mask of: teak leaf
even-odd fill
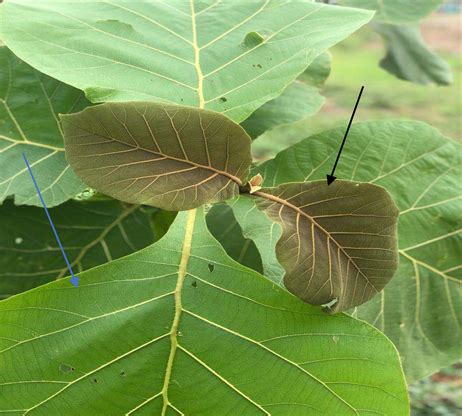
[[[374,28],[383,38],[386,44],[387,51],[385,56],[380,62],[381,67],[394,75],[398,78],[416,83],[425,84],[429,84],[448,85],[452,83],[453,79],[450,65],[427,47],[420,33],[420,28],[416,25],[402,25],[402,26],[382,24],[375,24]]]
[[[187,107],[149,102],[130,102],[126,103],[108,103],[88,108],[79,113],[61,117],[63,125],[67,158],[76,173],[89,185],[103,193],[126,202],[151,205],[169,210],[185,210],[195,208],[206,203],[230,199],[237,195],[248,174],[251,161],[249,137],[241,127],[223,115],[210,111]]]
[[[460,184],[461,170],[460,163],[461,145],[445,137],[435,129],[423,123],[396,120],[386,121],[364,122],[353,124],[349,134],[349,143],[344,149],[342,155],[346,163],[340,163],[336,171],[337,177],[374,183],[385,187],[392,196],[400,211],[399,228],[400,263],[396,275],[378,297],[356,309],[357,316],[374,324],[394,342],[400,352],[407,378],[411,381],[424,377],[458,360],[462,355],[462,284],[460,206],[462,199]],[[252,174],[260,172],[270,186],[292,181],[325,179],[326,167],[332,166],[338,153],[338,143],[343,139],[344,131],[343,127],[312,136],[282,152],[274,159],[258,167]]]
[[[397,267],[397,229],[398,211],[393,201],[383,187],[367,184],[338,180],[327,187],[326,182],[291,183],[253,193],[267,199],[257,200],[257,204],[268,216],[282,225],[283,233],[276,246],[276,253],[279,261],[286,271],[283,284],[289,291],[309,303],[315,305],[322,305],[334,302],[329,308],[330,312],[344,311],[367,301],[382,289],[392,277]]]
[[[339,3],[346,6],[360,8],[375,11],[374,20],[385,23],[394,24],[402,24],[415,23],[426,17],[440,6],[443,0],[364,0],[340,0]]]
[[[317,56],[345,38],[370,20],[373,14],[365,10],[335,7],[307,1],[260,0],[235,2],[231,0],[149,1],[78,1],[26,2],[19,0],[10,0],[0,6],[0,36],[13,52],[42,72],[85,91],[88,98],[93,102],[150,100],[202,107],[223,113],[237,122],[242,121],[267,101],[277,97]]]
[[[145,247],[153,241],[153,232],[150,226],[148,209],[154,211],[153,208],[126,205],[117,201],[69,201],[49,211],[75,274],[126,255]],[[0,208],[0,299],[19,293],[68,275],[69,272],[46,216],[43,208],[23,206],[16,206],[8,199]]]
[[[368,324],[344,315],[328,316],[277,287],[257,273],[231,260],[207,231],[202,210],[179,213],[166,236],[157,243],[134,254],[82,273],[78,292],[64,279],[0,302],[0,413],[10,414],[79,415],[256,415],[332,415],[353,416],[370,414],[407,415],[409,410],[406,388],[398,355],[392,343],[380,332]]]
[[[58,112],[66,113],[80,110],[88,104],[82,92],[40,73],[19,59],[4,46],[0,46],[0,205],[8,196],[13,196],[16,205],[41,205],[35,188],[21,154],[25,153],[37,178],[45,202],[49,207],[61,204],[83,190],[85,186],[79,178],[73,173],[65,159],[63,139],[57,116]]]

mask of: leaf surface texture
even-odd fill
[[[153,233],[149,224],[149,214],[145,208],[124,205],[117,201],[69,201],[49,211],[75,274],[131,253],[144,247],[153,242]],[[68,275],[69,273],[43,208],[22,206],[16,206],[8,199],[0,208],[0,283],[0,298],[5,298]]]
[[[80,113],[62,117],[67,157],[75,172],[89,185],[103,193],[126,202],[151,205],[168,210],[184,210],[194,208],[209,202],[225,200],[236,196],[248,173],[251,161],[250,148],[250,139],[242,128],[224,116],[214,112],[187,107],[149,102],[130,102],[126,103],[108,103],[89,108]]]
[[[0,355],[2,392],[0,408],[3,412],[21,411],[30,414],[160,414],[198,414],[292,415],[323,414],[364,415],[372,413],[408,414],[408,400],[398,356],[392,344],[372,326],[343,315],[329,316],[276,288],[263,277],[231,260],[207,231],[202,211],[181,212],[166,236],[156,244],[134,254],[81,274],[81,285],[77,291],[67,280],[62,280],[0,302]]]
[[[266,196],[267,199],[257,199],[257,205],[272,219],[282,225],[283,233],[276,246],[277,258],[285,269],[284,285],[289,291],[312,305],[334,304],[329,308],[331,312],[343,311],[366,302],[380,291],[392,277],[397,267],[397,208],[385,189],[374,185],[338,180],[328,186],[324,180],[305,183],[290,183],[256,192],[256,196]]]
[[[276,97],[320,54],[349,35],[370,20],[372,14],[364,10],[340,8],[309,2],[281,2],[274,0],[240,2],[238,8],[234,1],[180,1],[132,2],[120,0],[105,1],[45,2],[25,2],[20,0],[6,2],[1,8],[0,36],[14,53],[44,73],[83,90],[92,102],[144,100],[165,101],[211,109],[225,114],[237,122],[242,121],[264,103]]]
[[[400,352],[408,381],[422,378],[459,359],[462,355],[462,284],[460,246],[462,242],[460,212],[462,195],[460,187],[461,166],[460,161],[461,145],[443,136],[436,130],[423,123],[407,121],[359,122],[353,125],[336,171],[337,177],[368,182],[384,186],[392,196],[400,211],[399,228],[400,264],[396,275],[381,294],[356,310],[357,316],[372,323],[390,337]],[[291,181],[323,179],[334,163],[345,128],[339,128],[310,137],[282,152],[272,161],[264,163],[252,173],[260,172],[265,178],[265,184],[271,186]]]
[[[0,203],[12,195],[17,205],[33,205],[42,206],[22,156],[24,152],[37,179],[45,202],[49,206],[54,206],[64,202],[82,191],[85,187],[81,180],[75,175],[65,159],[63,139],[57,114],[77,111],[86,106],[87,102],[81,92],[40,73],[23,62],[4,46],[0,47]]]

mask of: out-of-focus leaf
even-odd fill
[[[61,204],[83,190],[85,186],[72,171],[65,158],[62,134],[57,116],[58,113],[65,113],[82,109],[87,103],[81,91],[68,86],[38,72],[16,57],[4,46],[0,46],[0,204],[9,196],[13,196],[16,204],[36,205],[41,206],[36,190],[22,156],[24,151],[35,174],[46,204],[50,206]]]
[[[225,114],[237,122],[241,122],[266,102],[278,96],[317,56],[348,36],[371,19],[373,13],[363,10],[337,7],[303,1],[284,2],[273,0],[241,1],[237,8],[235,1],[194,0],[177,2],[165,1],[146,2],[108,1],[81,1],[26,2],[19,0],[10,0],[0,7],[0,36],[14,53],[44,73],[83,90],[92,102],[146,100],[165,101],[211,109]]]
[[[328,52],[324,52],[323,54],[319,55],[301,75],[299,75],[298,80],[313,86],[322,87],[329,76],[331,71],[331,54]]]
[[[421,36],[419,27],[413,25],[401,26],[382,24],[375,24],[374,28],[383,38],[387,47],[386,55],[380,62],[380,66],[400,79],[422,84],[430,84],[447,85],[452,83],[453,79],[452,73],[449,64],[429,49],[423,40]]]
[[[144,212],[145,208],[133,206],[127,206],[116,201],[81,202],[70,201],[57,207],[49,210],[69,260],[76,275],[82,271],[134,252],[153,242],[153,234],[149,224],[149,214]],[[12,200],[7,200],[0,209],[0,298],[4,298],[30,289],[67,275],[69,272],[45,213],[42,208],[13,205]]]
[[[401,24],[416,23],[427,16],[438,8],[442,4],[443,0],[339,0],[339,3],[346,6],[360,8],[375,11],[374,20],[385,23],[396,24]]]
[[[227,200],[239,194],[239,188],[246,180],[251,162],[250,147],[250,138],[240,126],[221,114],[195,108],[149,102],[128,102],[124,103],[108,103],[88,108],[79,113],[61,117],[64,131],[66,155],[75,172],[90,186],[117,199],[131,203],[152,205],[167,210],[184,210],[197,207],[209,202]]]
[[[423,123],[407,121],[360,122],[353,125],[336,171],[336,177],[371,182],[385,187],[394,199],[400,211],[399,230],[400,265],[395,276],[380,295],[357,309],[357,316],[372,323],[387,334],[400,351],[408,381],[422,378],[462,358],[462,272],[460,248],[462,242],[461,233],[460,206],[462,199],[460,182],[462,146],[444,137],[436,130]],[[344,127],[313,136],[280,153],[275,160],[266,162],[255,170],[263,175],[267,186],[293,181],[323,179],[334,163],[344,132]]]
[[[350,181],[338,180],[329,185],[324,180],[312,182],[283,184],[275,188],[263,189],[253,194],[257,197],[257,206],[262,209],[272,220],[282,224],[282,236],[276,245],[276,256],[285,270],[284,285],[288,290],[308,303],[315,305],[329,304],[329,312],[340,312],[362,304],[381,291],[393,276],[398,265],[397,238],[397,228],[398,212],[394,203],[384,188],[369,184],[363,184]]]
[[[161,241],[139,252],[80,274],[80,288],[73,288],[68,280],[61,280],[0,302],[0,354],[1,412],[75,416],[139,414],[158,415],[305,415],[309,414],[353,416],[371,414],[408,415],[409,409],[406,387],[398,355],[393,345],[384,335],[368,324],[344,315],[328,316],[278,288],[262,276],[230,259],[207,230],[202,211],[180,212],[167,234]]]

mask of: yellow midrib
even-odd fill
[[[197,209],[188,211],[181,257],[178,273],[177,283],[174,291],[175,311],[170,333],[170,342],[171,344],[169,356],[167,362],[162,393],[163,401],[162,416],[165,416],[169,404],[168,389],[171,377],[175,357],[178,346],[178,341],[177,337],[182,311],[182,291],[186,274],[191,251],[193,234]],[[194,0],[190,0],[191,13],[194,56],[194,64],[196,71],[198,80],[198,84],[197,88],[199,101],[199,108],[204,108],[205,102],[203,92],[203,76],[200,64],[200,50],[197,44],[197,39],[196,22],[194,4]]]
[[[174,359],[178,345],[177,335],[182,311],[182,290],[185,278],[191,250],[196,213],[195,209],[188,212],[183,245],[176,286],[174,292],[175,309],[174,316],[170,332],[170,339],[171,347],[166,367],[166,371],[162,391],[163,403],[162,416],[166,415],[166,411],[169,404],[168,389],[171,377]]]

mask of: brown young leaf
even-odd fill
[[[276,256],[286,271],[284,282],[288,290],[308,303],[315,305],[328,305],[330,312],[339,312],[364,303],[382,289],[392,277],[398,265],[397,254],[397,227],[398,211],[393,201],[384,188],[369,184],[338,180],[329,186],[323,181],[284,184],[274,188],[264,189],[253,194],[260,197],[256,203],[272,219],[282,225],[283,233],[276,246]]]
[[[195,108],[150,102],[127,102],[123,103],[108,103],[89,108],[79,113],[61,116],[64,131],[66,154],[70,164],[78,176],[91,186],[103,193],[123,201],[140,204],[147,204],[169,210],[185,210],[195,208],[209,202],[226,200],[238,195],[240,186],[247,177],[251,161],[249,137],[241,127],[224,116],[214,112]]]

